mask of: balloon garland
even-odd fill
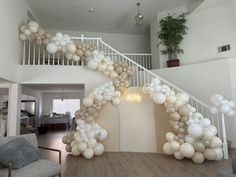
[[[213,160],[217,161],[222,160],[223,156],[222,145],[222,141],[217,135],[217,130],[215,126],[211,125],[211,121],[207,118],[204,118],[195,108],[188,104],[189,100],[189,96],[185,93],[175,93],[170,87],[166,85],[162,85],[160,80],[158,78],[154,78],[150,84],[145,85],[143,89],[145,93],[149,94],[156,104],[164,104],[166,111],[170,116],[170,120],[169,123],[174,132],[170,132],[166,133],[166,138],[167,142],[163,146],[163,150],[165,154],[169,155],[173,155],[176,159],[180,160],[184,158],[189,158],[193,160],[193,162],[200,164],[204,162],[204,160]]]
[[[218,94],[216,94],[211,97],[211,101],[213,105],[210,109],[211,113],[215,115],[219,113],[224,114],[225,114],[229,117],[233,117],[235,116],[235,112],[234,110],[235,106],[235,102],[231,100],[224,99],[222,95]]]
[[[113,81],[105,84],[96,88],[88,96],[83,99],[81,109],[76,112],[76,130],[69,133],[61,139],[66,146],[66,150],[76,156],[82,155],[87,159],[91,159],[94,155],[98,156],[104,153],[104,146],[102,143],[108,136],[108,132],[95,121],[99,117],[99,112],[106,103],[110,102],[115,105],[119,105],[121,96],[130,85],[130,79],[133,73],[126,62],[113,62],[109,56],[105,56],[102,52],[97,50],[96,46],[79,42],[74,42],[69,35],[60,33],[53,36],[39,27],[38,23],[32,21],[25,25],[21,26],[19,38],[23,41],[27,40],[32,41],[46,48],[49,53],[53,53],[60,52],[64,53],[67,59],[77,61],[82,60],[86,61],[88,68],[99,71],[110,77]],[[211,121],[207,118],[205,118],[193,107],[189,103],[189,96],[185,93],[176,93],[166,85],[162,85],[158,78],[153,78],[152,82],[143,87],[143,92],[148,93],[155,103],[164,105],[168,114],[170,115],[170,119],[169,123],[174,132],[170,132],[166,133],[166,138],[167,142],[163,145],[163,150],[166,155],[173,155],[177,159],[190,158],[194,162],[199,164],[203,163],[205,159],[218,161],[223,158],[222,145],[221,139],[217,137],[217,130],[215,126],[211,125]],[[227,113],[232,115],[232,110]],[[218,102],[214,106],[219,106]],[[223,105],[223,100],[221,104]]]

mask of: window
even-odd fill
[[[71,117],[74,117],[75,116],[75,112],[80,109],[80,99],[64,99],[63,101],[60,99],[53,99],[53,112],[63,114],[67,113],[65,112],[70,112]]]

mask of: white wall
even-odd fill
[[[16,65],[20,62],[21,52],[21,43],[18,37],[19,30],[19,26],[25,22],[27,18],[27,10],[29,9],[27,3],[23,0],[1,0],[0,11],[0,23],[1,21],[0,35],[0,78],[6,79],[8,80],[15,81],[16,73]]]
[[[72,31],[52,30],[46,30],[51,33],[54,34],[57,32],[61,32],[69,34],[72,36],[78,36],[79,38],[83,33],[85,37],[101,37],[103,40],[105,42],[120,52],[125,53],[150,53],[151,49],[150,42],[150,36],[148,35],[128,34],[108,33],[96,33],[88,32]]]
[[[21,65],[23,66],[18,66],[18,82],[22,84],[84,84],[85,86],[85,95],[86,95],[96,87],[102,84],[104,84],[112,80],[108,76],[104,76],[104,74],[97,71],[90,70],[86,67],[78,66],[25,66]]]
[[[61,94],[60,92],[54,93],[56,92],[52,93],[45,93],[47,92],[43,93],[42,112],[43,113],[52,113],[53,111],[53,99],[61,99]],[[63,99],[80,99],[82,102],[82,100],[84,96],[84,92],[82,90],[79,92],[64,92],[63,95]]]
[[[187,21],[187,25],[189,28],[188,33],[185,37],[182,46],[185,52],[184,54],[179,56],[183,65],[195,63],[227,57],[236,57],[236,37],[235,39],[236,31],[236,23],[235,14],[234,0],[220,1],[217,3],[212,1],[216,0],[206,0],[197,10],[188,16]],[[218,47],[227,44],[231,44],[231,51],[220,53],[218,53]]]
[[[192,94],[192,95],[210,105],[210,97],[214,94],[218,93],[223,95],[227,98],[232,99],[236,102],[236,81],[235,83],[236,77],[235,69],[236,67],[236,59],[223,59],[221,60],[201,63],[173,68],[169,68],[156,70],[152,71],[155,73],[178,86],[188,92]],[[236,128],[235,119],[226,118],[226,124],[228,139],[233,141],[233,145],[236,145],[236,141],[235,132]]]

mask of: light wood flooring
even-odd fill
[[[62,144],[61,139],[67,132],[50,132],[45,135],[38,136],[39,145],[44,146],[55,148],[62,150],[62,177],[216,177],[218,172],[223,171],[231,171],[231,160],[225,160],[218,162],[206,162],[202,165],[198,165],[193,163],[189,160],[185,160],[181,161],[176,160],[172,157],[161,154],[145,153],[135,153],[121,152],[117,153],[111,152],[104,153],[102,156],[94,158],[91,160],[87,160],[82,157],[74,157],[68,154],[64,149],[64,144]],[[57,154],[53,152],[42,151],[43,157],[50,160],[57,160]],[[230,151],[230,156],[236,156],[236,149]]]

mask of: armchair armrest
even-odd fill
[[[12,177],[12,163],[10,162],[6,162],[0,161],[0,164],[5,164],[3,165],[7,164],[8,170],[8,177]]]
[[[59,153],[59,164],[61,164],[61,150],[55,149],[54,148],[50,148],[46,147],[38,146],[38,148],[46,150],[54,151]]]

